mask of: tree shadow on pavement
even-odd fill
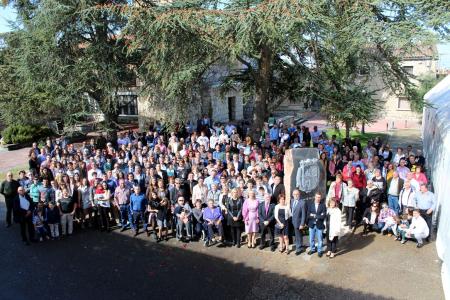
[[[292,278],[274,272],[250,267],[240,263],[233,263],[230,258],[215,257],[218,253],[223,256],[226,251],[243,251],[241,250],[204,248],[196,245],[176,245],[171,241],[158,244],[143,237],[132,238],[128,233],[102,233],[95,231],[78,232],[74,236],[57,241],[51,241],[24,246],[20,241],[19,227],[16,223],[11,229],[0,228],[0,249],[2,253],[0,279],[2,286],[0,290],[0,299],[65,299],[182,299],[328,299],[383,299],[382,297],[346,288],[341,288],[309,280]],[[369,236],[366,241],[373,241]]]

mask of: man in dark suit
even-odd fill
[[[291,201],[292,222],[294,229],[296,250],[295,254],[300,255],[304,251],[302,247],[302,239],[303,239],[301,231],[304,227],[306,220],[306,203],[304,199],[300,199],[300,192],[297,188],[293,192],[293,198]]]
[[[309,229],[310,251],[309,249],[308,255],[312,255],[317,251],[320,258],[323,254],[322,250],[323,236],[323,231],[325,228],[324,221],[326,217],[326,207],[322,201],[322,196],[320,192],[317,192],[315,195],[314,201],[307,205],[307,222]],[[317,238],[318,246],[316,251],[315,238]]]
[[[259,248],[262,251],[265,247],[265,238],[268,231],[270,235],[270,243],[271,251],[274,252],[276,247],[274,240],[274,211],[275,205],[271,201],[271,196],[268,192],[264,196],[264,202],[259,203],[258,210],[259,222],[261,234],[261,242]]]
[[[277,175],[274,179],[274,182],[271,187],[272,189],[272,203],[276,204],[277,202],[278,204],[278,196],[282,194],[284,195],[285,193],[285,188],[283,182],[282,184],[282,180],[281,176]]]
[[[197,199],[192,199],[193,189],[193,188],[197,183],[196,179],[195,181],[193,173],[189,172],[187,180],[184,182],[183,187],[183,188],[185,192],[185,199],[187,199],[187,201],[191,201],[192,206],[195,206],[195,200]]]
[[[21,234],[23,242],[27,245],[31,244],[30,243],[30,239],[32,242],[34,239],[34,227],[32,221],[33,202],[29,196],[25,192],[24,187],[19,187],[17,190],[17,196],[15,197],[13,206],[14,220],[15,222],[20,223]],[[28,230],[28,236],[26,235]]]
[[[13,179],[13,175],[12,172],[8,172],[6,176],[6,180],[1,183],[0,188],[0,193],[4,196],[5,200],[6,208],[6,221],[7,225],[5,226],[9,227],[12,225],[11,218],[11,217],[13,213],[13,206],[14,200],[17,196],[17,191],[19,186],[20,186],[19,182]]]

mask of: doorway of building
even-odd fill
[[[228,113],[229,121],[234,121],[236,118],[236,97],[228,97]]]

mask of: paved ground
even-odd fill
[[[377,299],[443,299],[440,275],[440,264],[437,258],[434,244],[428,244],[421,249],[416,249],[414,243],[402,245],[388,237],[373,234],[363,238],[358,232],[339,246],[339,255],[332,260],[303,254],[298,257],[292,254],[288,255],[244,248],[205,248],[197,243],[183,244],[172,241],[157,244],[143,235],[133,238],[126,232],[101,233],[94,231],[79,231],[73,236],[64,240],[39,243],[26,246],[21,243],[18,224],[8,229],[3,227],[4,223],[0,222],[1,282],[0,299],[82,299],[123,299],[135,297],[160,299],[169,297],[175,299],[187,298],[208,299],[212,297],[219,299]]]

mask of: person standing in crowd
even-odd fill
[[[258,206],[259,204],[254,191],[253,190],[248,193],[248,198],[244,202],[242,210],[242,213],[245,224],[245,229],[247,234],[248,240],[248,248],[256,248],[256,233],[258,233],[259,229]]]
[[[199,177],[198,179],[198,183],[193,187],[192,197],[193,201],[197,201],[195,200],[199,199],[201,200],[203,205],[206,206],[207,201],[208,189],[206,185],[205,186],[203,177]]]
[[[359,200],[359,193],[360,195],[359,189],[353,186],[353,181],[349,180],[346,187],[344,187],[343,194],[343,200],[342,202],[346,219],[345,226],[349,226],[349,229],[352,230],[353,228],[353,219],[356,205]]]
[[[326,199],[326,203],[327,205],[329,201],[334,200],[338,206],[342,203],[341,202],[343,195],[344,189],[345,189],[347,185],[346,184],[342,182],[342,175],[338,174],[335,181],[331,183]]]
[[[277,203],[277,202],[279,195],[285,195],[285,188],[283,183],[282,182],[282,177],[278,175],[277,174],[274,178],[274,181],[272,185],[271,184],[272,198],[272,203]]]
[[[276,221],[275,230],[276,228],[276,233],[279,237],[279,252],[282,253],[286,251],[286,254],[289,254],[289,219],[291,216],[291,212],[289,207],[286,203],[286,200],[284,194],[280,194],[278,197],[278,203],[274,209],[274,217]]]
[[[415,193],[411,186],[411,184],[409,180],[407,180],[404,184],[402,189],[399,194],[399,199],[400,209],[403,214],[408,214],[408,212],[413,210],[415,207]]]
[[[20,185],[19,182],[14,179],[13,180],[13,176],[12,172],[7,172],[6,177],[6,179],[1,183],[0,188],[0,193],[4,196],[5,200],[6,208],[6,227],[11,227],[12,223],[12,218],[14,205],[14,201],[16,198],[18,194],[18,189]]]
[[[422,217],[426,222],[429,229],[429,233],[426,238],[428,242],[432,233],[432,215],[436,208],[436,199],[434,193],[428,190],[427,185],[423,182],[420,186],[420,191],[416,192],[414,198],[415,202],[415,206],[419,211]]]
[[[157,215],[156,215],[158,230],[157,243],[162,242],[163,238],[162,232],[165,231],[164,240],[167,241],[169,240],[168,231],[168,227],[167,223],[169,216],[168,217],[169,211],[169,199],[167,198],[163,198],[157,207]],[[135,224],[133,224],[133,228],[137,228]]]
[[[195,238],[199,240],[204,240],[206,239],[206,235],[204,225],[203,214],[203,210],[201,206],[201,201],[197,200],[194,205],[194,208],[192,209],[193,221],[193,225],[194,231],[193,233]]]
[[[147,229],[147,223],[144,216],[148,202],[144,194],[142,193],[139,185],[135,185],[133,189],[134,193],[130,196],[130,207],[132,214],[133,220],[133,224],[134,236],[138,236],[140,223],[141,221],[144,225],[144,231],[148,230]]]
[[[238,194],[238,190],[234,188],[231,192],[231,196],[227,200],[225,212],[227,216],[228,220],[228,224],[231,232],[232,245],[240,249],[241,243],[241,230],[243,226],[243,217],[242,212],[243,206],[243,202],[242,198]]]
[[[321,193],[317,192],[314,197],[314,201],[308,204],[307,209],[307,222],[309,229],[309,235],[310,249],[307,255],[311,255],[318,251],[318,257],[322,257],[323,253],[322,251],[323,237],[323,231],[325,228],[324,222],[326,217],[326,208],[323,202],[321,201],[322,197]],[[315,242],[316,238],[318,245],[316,249]]]
[[[130,197],[131,193],[129,189],[126,187],[124,179],[120,179],[119,182],[119,186],[115,189],[114,196],[114,204],[117,208],[119,212],[119,219],[121,226],[121,232],[125,231],[128,225],[128,222],[132,222],[131,218],[129,218],[129,211]]]
[[[25,193],[25,189],[22,187],[18,187],[15,198],[13,200],[13,205],[14,221],[20,224],[20,229],[22,240],[26,245],[30,245],[30,241],[34,241],[34,236],[33,217],[32,213],[34,209],[35,204],[31,199],[28,194]]]
[[[269,193],[265,193],[263,202],[259,203],[258,212],[260,231],[261,235],[261,239],[259,249],[262,250],[266,247],[266,234],[269,233],[270,235],[270,240],[269,245],[272,252],[274,252],[276,248],[275,242],[274,231],[274,223],[275,219],[274,214],[275,205],[271,201],[271,196]]]
[[[292,224],[294,228],[295,242],[296,250],[295,255],[300,255],[303,251],[303,240],[302,231],[304,228],[306,220],[306,203],[304,199],[300,199],[300,192],[297,188],[293,192],[293,198],[291,201],[291,206]]]
[[[62,194],[62,198],[59,200],[58,204],[61,215],[61,229],[62,237],[66,236],[67,235],[72,235],[73,231],[73,218],[76,211],[77,205],[73,198],[69,194],[68,190],[64,189]]]
[[[400,193],[403,188],[404,183],[403,179],[399,178],[398,173],[399,172],[394,171],[393,173],[393,177],[389,180],[387,182],[387,190],[388,202],[389,208],[393,209],[397,214],[400,213],[399,196]]]
[[[45,208],[46,221],[49,227],[50,231],[50,235],[52,239],[58,239],[59,237],[60,214],[59,208],[58,208],[54,202],[49,202],[47,208]]]
[[[338,240],[341,233],[341,211],[337,206],[335,201],[331,200],[329,203],[329,206],[327,210],[326,222],[327,234],[327,252],[326,257],[327,255],[331,259],[335,257]]]
[[[110,232],[110,220],[109,216],[110,208],[110,196],[111,198],[110,192],[105,181],[102,182],[97,184],[96,188],[94,192],[94,202],[96,203],[99,215],[99,222],[101,231],[105,231]]]

